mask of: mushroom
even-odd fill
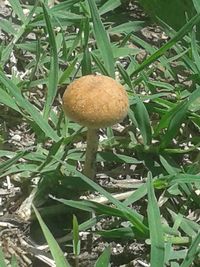
[[[126,117],[128,109],[128,96],[123,86],[113,79],[109,77],[101,75],[86,75],[72,82],[65,91],[63,97],[63,108],[66,116],[70,119],[79,124],[88,128],[87,135],[87,144],[84,168],[83,172],[88,178],[94,179],[95,175],[95,167],[96,155],[98,147],[98,129],[111,126],[121,121]]]

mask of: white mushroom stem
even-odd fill
[[[87,135],[87,145],[85,159],[84,171],[84,175],[92,179],[96,178],[95,177],[96,169],[96,156],[98,148],[99,139],[98,138],[98,131],[99,130],[95,129],[88,128]]]

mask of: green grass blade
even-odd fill
[[[81,39],[82,33],[82,28],[80,28],[78,33],[75,38],[70,48],[69,49],[69,50],[66,57],[67,60],[70,58],[73,52],[78,46]]]
[[[197,43],[195,31],[193,30],[191,38],[191,44],[193,59],[195,63],[198,70],[199,73],[200,71],[200,55],[199,55]]]
[[[56,5],[55,5],[51,8],[49,12],[55,14],[56,16],[56,13],[64,10],[65,11],[69,11],[72,6],[78,2],[80,2],[80,0],[70,0],[62,2],[61,2]]]
[[[90,179],[81,173],[77,171],[74,167],[67,165],[68,171],[70,171],[76,176],[80,177],[81,179],[82,180],[88,184],[97,191],[103,195],[112,203],[119,209],[123,212],[125,217],[139,230],[142,235],[147,236],[148,236],[148,229],[144,223],[142,222],[143,218],[142,216],[132,209],[130,209],[125,205],[116,199],[109,193],[100,186]],[[65,163],[63,162],[61,163],[65,165]]]
[[[20,114],[21,112],[14,100],[7,92],[0,88],[0,103],[1,103],[19,112]]]
[[[170,185],[176,184],[179,183],[177,184],[186,183],[190,184],[192,183],[199,182],[200,180],[200,175],[184,174],[176,174],[173,179],[170,179]]]
[[[196,257],[199,252],[200,238],[200,230],[197,235],[193,241],[192,241],[191,245],[188,250],[187,254],[180,267],[190,267],[193,262],[194,258]]]
[[[147,188],[146,184],[141,185],[132,195],[131,195],[127,198],[126,199],[123,203],[127,206],[135,202],[144,197],[147,193]]]
[[[49,248],[54,259],[56,264],[56,266],[65,267],[70,267],[70,265],[66,259],[56,240],[55,240],[53,236],[46,225],[42,219],[42,218],[37,210],[33,204],[32,208],[33,207],[35,213],[40,225],[47,242],[49,246]]]
[[[59,72],[58,63],[58,55],[56,42],[54,33],[49,14],[45,5],[42,5],[43,9],[44,16],[46,24],[48,35],[49,33],[49,43],[51,47],[51,58],[50,71],[48,75],[48,88],[47,95],[45,103],[44,112],[44,119],[48,119],[51,108],[53,102],[57,92],[58,78],[58,70]]]
[[[81,65],[82,69],[82,75],[92,74],[92,71],[91,54],[89,50],[88,44],[90,32],[90,28],[89,19],[88,17],[83,23],[83,37],[82,41],[83,45],[83,57]]]
[[[109,73],[106,68],[97,55],[94,54],[96,53],[91,53],[92,57],[92,58],[99,69],[103,75],[109,76]]]
[[[110,76],[114,78],[115,77],[114,58],[113,54],[108,37],[108,36],[105,30],[102,22],[100,18],[98,10],[96,4],[94,0],[88,0],[89,5],[93,23],[94,31],[94,35],[96,39],[97,45],[101,54],[103,60],[106,68]]]
[[[126,36],[123,41],[120,45],[121,46],[123,46],[130,37],[131,36],[130,33],[139,31],[140,30],[144,27],[145,27],[145,22],[143,21],[130,21],[128,22],[122,23],[116,26],[109,28],[108,31],[110,33],[126,33]]]
[[[134,34],[131,34],[130,38],[132,42],[138,46],[143,48],[151,55],[155,53],[156,53],[157,49],[155,48],[150,44],[146,42]],[[164,56],[162,56],[159,60],[162,65],[166,67],[166,75],[170,77],[173,77],[173,72],[171,67],[169,63],[169,60]],[[133,69],[137,69],[140,66],[136,63],[135,59],[132,59],[133,64],[130,64],[127,70],[130,76],[133,70]],[[150,70],[151,72],[153,71],[151,70]],[[143,73],[142,77],[144,75]]]
[[[95,264],[95,267],[109,267],[110,265],[110,259],[111,251],[109,247],[107,247],[103,252],[98,259]]]
[[[168,158],[167,155],[161,155],[159,156],[160,160],[160,161],[164,168],[168,173],[168,174],[172,175],[176,175],[179,171],[180,173],[180,171],[181,170],[176,167],[175,169],[175,165],[174,167]]]
[[[195,8],[198,14],[199,12],[200,14],[200,4],[199,0],[192,0]]]
[[[117,217],[126,218],[121,210],[101,204],[96,202],[84,200],[80,201],[69,200],[61,199],[54,198],[58,201],[64,204],[74,208],[90,212],[94,212],[100,214],[108,215],[109,216],[113,216]]]
[[[136,97],[136,101],[137,101],[136,105],[134,108],[134,112],[137,123],[142,135],[144,144],[146,145],[150,145],[152,138],[152,134],[151,130],[150,119],[148,113],[144,104],[139,97]]]
[[[1,245],[0,247],[0,266],[3,267],[7,267],[5,260],[4,254],[3,253]]]
[[[0,29],[1,29],[7,33],[10,34],[15,35],[15,33],[16,33],[14,28],[13,27],[11,22],[7,20],[3,19],[1,19],[0,22]]]
[[[16,256],[14,255],[13,254],[11,261],[11,267],[19,267],[18,263],[17,262]]]
[[[75,215],[73,215],[73,252],[75,256],[78,256],[80,253],[80,247],[79,232],[79,227],[77,219]]]
[[[87,47],[84,51],[82,62],[81,64],[82,68],[82,73],[83,77],[85,75],[91,74],[92,72],[91,56],[90,51],[89,53],[89,48]]]
[[[146,67],[153,63],[154,62],[159,58],[164,55],[165,52],[172,47],[180,40],[191,30],[193,26],[199,23],[200,19],[200,14],[197,14],[187,23],[180,29],[174,37],[165,44],[153,54],[146,59],[140,66],[131,73],[131,77],[135,76],[136,75]]]
[[[17,0],[10,0],[9,2],[11,5],[13,10],[20,20],[24,23],[26,19],[25,14],[24,16],[23,10],[19,1]]]
[[[119,239],[121,241],[128,240],[132,240],[136,238],[137,238],[137,236],[134,232],[134,229],[130,227],[126,227],[124,228],[120,228],[108,230],[100,230],[95,232],[105,238],[110,239]]]
[[[151,266],[155,266],[164,267],[164,237],[163,228],[161,222],[161,217],[154,191],[152,179],[150,175],[149,175],[147,183],[148,199],[148,205],[147,209],[149,228],[150,232],[151,248]]]
[[[121,1],[119,0],[109,0],[105,2],[99,9],[99,14],[102,15],[110,11],[114,11],[113,10],[121,5]]]
[[[77,62],[78,58],[75,58],[63,72],[60,77],[59,80],[59,84],[62,84],[66,82],[66,81],[69,77],[75,68],[75,66]]]
[[[119,71],[119,72],[122,77],[124,81],[129,87],[129,88],[133,90],[132,83],[131,79],[127,72],[123,67],[122,65],[118,64],[117,67]]]
[[[0,165],[0,175],[12,166],[20,159],[24,156],[26,152],[24,151],[22,151],[16,154],[16,155],[9,159],[4,162],[3,161]]]
[[[6,77],[4,73],[0,71],[0,80],[8,90],[11,96],[12,95],[14,97],[18,105],[22,108],[30,115],[33,120],[47,136],[53,139],[54,141],[58,141],[60,139],[59,138],[56,133],[33,105],[29,103],[29,101],[22,96],[20,92],[18,87],[9,79]]]
[[[169,123],[166,134],[165,135],[161,142],[161,145],[159,145],[163,148],[167,146],[171,141],[173,137],[175,137],[180,128],[181,124],[186,116],[188,109],[189,106],[199,97],[200,97],[200,88],[198,88],[188,97],[190,98],[184,101],[179,104],[174,108],[172,113],[169,112],[170,115],[167,120],[169,120]],[[165,124],[166,119],[162,118],[162,120]],[[168,113],[165,114],[164,117],[168,117]]]
[[[187,102],[183,102],[176,108],[176,112],[173,113],[173,116],[171,116],[170,122],[165,135],[163,139],[162,138],[161,147],[165,147],[169,144],[175,135],[176,135],[180,128],[181,124],[184,120],[188,107],[188,106]]]

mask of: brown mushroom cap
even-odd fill
[[[101,75],[88,75],[80,78],[72,82],[67,88],[63,96],[63,108],[67,116],[74,121],[81,125],[96,129],[110,126],[122,121],[127,114],[128,108],[128,97],[124,87],[113,79],[109,77]]]

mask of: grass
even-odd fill
[[[3,182],[9,176],[14,186],[16,174],[21,188],[25,188],[24,198],[28,198],[33,185],[36,189],[31,220],[32,225],[38,220],[56,266],[81,266],[80,260],[84,245],[80,237],[80,232],[87,232],[109,243],[118,242],[129,244],[134,242],[143,245],[145,249],[139,253],[144,255],[140,259],[149,266],[158,267],[166,266],[182,267],[199,266],[200,227],[196,213],[199,209],[200,171],[199,165],[200,95],[199,59],[200,48],[195,27],[200,21],[198,1],[193,1],[196,14],[178,29],[172,29],[164,21],[160,21],[170,39],[158,44],[143,39],[138,32],[150,21],[129,21],[129,11],[125,3],[116,0],[98,1],[65,1],[48,8],[47,1],[35,1],[34,5],[26,5],[16,0],[9,3],[17,19],[1,20],[0,25],[5,39],[0,45],[0,106],[0,123],[6,127],[1,126],[0,175]],[[86,130],[65,118],[62,110],[61,101],[62,92],[71,81],[79,77],[91,73],[99,73],[117,78],[125,87],[129,97],[130,106],[128,116],[121,125],[123,132],[116,128],[104,130],[97,158],[97,176],[103,181],[99,174],[103,173],[113,181],[120,184],[118,192],[123,182],[130,179],[127,190],[132,192],[126,199],[118,200],[106,185],[102,186],[82,174],[80,166],[84,160],[83,144]],[[18,127],[24,124],[33,137],[34,145],[16,145],[12,150],[8,146],[11,136],[9,131],[16,128],[16,122]],[[113,266],[112,249],[109,245],[96,260],[93,266]],[[57,225],[52,226],[51,221],[62,216],[66,223],[61,232],[66,243],[63,250],[62,243],[57,242],[54,233]],[[88,191],[105,197],[104,203],[81,199]],[[0,249],[0,266],[6,266],[6,261]],[[109,227],[104,229],[102,221],[109,218]],[[17,260],[14,256],[11,261],[13,266],[17,266]],[[145,57],[141,61],[138,55],[145,53]],[[30,12],[27,16],[24,12],[25,8]],[[110,223],[115,219],[117,224]],[[116,16],[121,11],[121,17]],[[88,214],[93,214],[92,219]],[[101,228],[97,229],[100,222]]]

